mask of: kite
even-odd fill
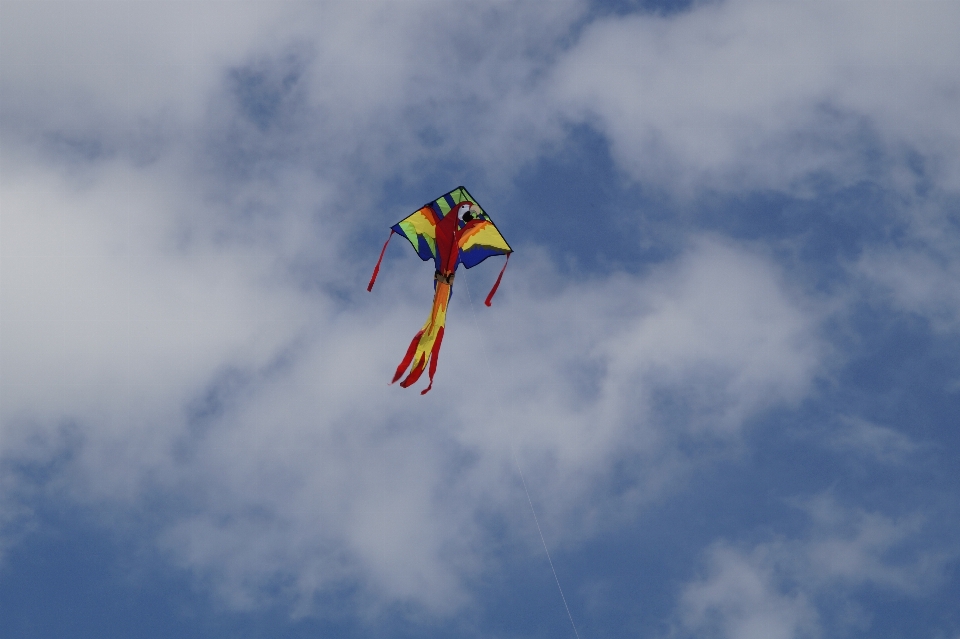
[[[385,251],[394,233],[407,238],[423,262],[434,259],[435,265],[433,306],[424,326],[414,337],[391,382],[395,383],[409,370],[400,385],[405,388],[416,382],[425,370],[429,370],[429,384],[420,394],[425,394],[431,390],[445,327],[446,314],[456,270],[461,263],[468,270],[493,255],[506,255],[507,259],[484,303],[488,307],[500,283],[512,250],[490,218],[462,185],[437,199],[428,203],[393,226],[384,245],[366,290],[372,291]]]

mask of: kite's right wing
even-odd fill
[[[465,225],[461,233],[459,242],[460,260],[464,267],[469,269],[491,256],[509,254],[512,250],[488,216],[484,212],[478,219],[472,220]]]

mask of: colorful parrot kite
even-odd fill
[[[405,388],[416,382],[429,364],[429,386],[420,393],[425,394],[431,390],[443,336],[446,314],[456,270],[461,263],[468,270],[492,255],[506,255],[508,261],[512,250],[488,216],[462,185],[419,209],[393,226],[381,252],[367,288],[371,292],[378,273],[386,248],[394,232],[408,239],[422,260],[435,260],[435,293],[432,309],[423,327],[414,337],[391,383],[397,382],[409,367],[409,373],[400,385]],[[489,307],[506,268],[506,262],[484,303]]]

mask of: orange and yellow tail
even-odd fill
[[[434,300],[430,315],[423,327],[414,337],[402,361],[398,367],[391,383],[395,383],[410,366],[410,372],[400,385],[404,387],[408,387],[417,381],[423,373],[429,362],[429,375],[430,383],[427,388],[421,391],[421,396],[431,390],[434,376],[437,366],[439,352],[443,337],[447,308],[451,291],[451,286],[448,282],[437,281]]]

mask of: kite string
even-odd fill
[[[521,481],[545,553],[568,617],[577,639],[580,639],[579,634],[563,591],[541,528],[537,514],[521,468],[515,444],[512,435],[508,437],[514,463]],[[481,334],[478,320],[466,276],[462,280],[466,289],[477,334]],[[487,367],[488,379],[493,379],[492,370],[487,351],[483,349],[483,356]],[[501,404],[497,402],[498,410]]]

